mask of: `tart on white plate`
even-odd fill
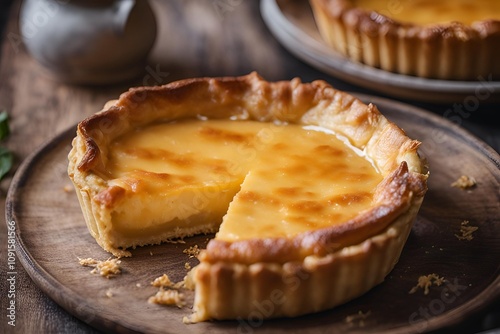
[[[189,273],[195,286],[194,312],[190,321],[247,317],[264,303],[272,306],[265,317],[296,316],[331,308],[361,295],[383,281],[398,260],[426,191],[427,172],[418,152],[419,142],[407,137],[403,130],[389,121],[371,104],[366,105],[353,96],[335,89],[322,80],[304,84],[297,78],[290,81],[270,82],[253,73],[242,77],[199,78],[182,80],[162,86],[133,88],[108,104],[104,110],[80,122],[69,158],[69,174],[75,186],[89,231],[104,249],[119,257],[131,255],[130,248],[164,242],[201,233],[217,233],[198,257],[201,262]]]
[[[446,0],[441,1],[419,0],[403,1],[381,0],[310,0],[318,30],[326,43],[349,59],[392,72],[420,77],[449,80],[500,80],[500,65],[497,54],[500,47],[500,2],[496,0]]]

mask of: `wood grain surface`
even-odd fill
[[[258,1],[205,0],[162,1],[152,0],[159,23],[158,41],[152,54],[149,66],[137,80],[112,86],[91,87],[62,84],[48,75],[29,55],[19,41],[18,16],[20,1],[15,1],[8,16],[4,8],[10,1],[1,1],[1,17],[8,17],[8,24],[4,26],[0,59],[0,107],[9,111],[12,134],[4,144],[15,153],[15,167],[0,184],[3,195],[0,202],[3,211],[7,191],[16,170],[27,157],[54,136],[85,117],[99,110],[107,100],[115,98],[130,87],[145,84],[161,84],[185,77],[211,75],[240,75],[255,70],[269,80],[289,79],[297,76],[306,81],[324,79],[340,89],[371,94],[375,92],[352,85],[314,69],[293,56],[273,38],[260,16]],[[8,325],[5,311],[9,300],[5,297],[10,285],[7,281],[7,224],[0,224],[0,333],[97,333],[101,332],[68,313],[43,292],[30,278],[19,261],[15,262],[16,328]],[[486,142],[498,152],[500,148],[500,126],[496,120],[500,105],[467,105],[468,100],[458,100],[453,103],[442,105],[411,101],[405,101],[432,111],[438,117],[444,118],[469,131]],[[495,320],[499,317],[500,306],[497,304],[464,317],[457,327],[439,330],[439,333],[459,331],[473,333],[499,325]],[[484,260],[473,257],[478,253],[471,252],[469,260],[474,267]],[[454,216],[460,207],[454,206],[450,212],[443,212],[443,218]],[[440,159],[459,153],[451,147]],[[438,144],[442,132],[435,132],[430,135]],[[461,155],[455,158],[455,169],[462,165]],[[39,216],[51,212],[48,207],[40,209]],[[66,213],[65,208],[56,208],[62,218]],[[425,256],[425,252],[412,254],[417,257]],[[449,199],[434,195],[430,199]],[[468,293],[479,291],[478,287],[470,289]],[[426,124],[422,124],[420,130],[426,132]],[[440,267],[431,257],[430,261],[434,266]],[[308,319],[313,325],[317,318],[313,317]],[[81,238],[89,237],[85,232]],[[63,165],[57,165],[62,171]],[[489,263],[495,260],[485,260]]]

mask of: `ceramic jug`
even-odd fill
[[[154,44],[157,28],[154,14],[147,0],[23,0],[20,15],[20,30],[24,44],[30,55],[59,79],[65,82],[81,84],[111,84],[130,79],[144,72],[148,55]]]

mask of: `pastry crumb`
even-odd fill
[[[136,283],[136,287],[139,288],[143,287],[142,286],[142,284],[140,283]]]
[[[191,266],[189,262],[186,262],[184,266],[186,268],[184,269],[190,270],[191,268]]]
[[[172,282],[167,274],[163,274],[162,276],[158,277],[150,284],[154,286],[155,287],[169,287],[173,286],[173,282]]]
[[[470,226],[468,220],[464,220],[461,224],[460,230],[460,234],[455,234],[455,235],[458,239],[459,240],[464,240],[471,241],[473,238],[473,233],[478,230],[479,227],[475,226]]]
[[[365,325],[365,319],[366,319],[370,316],[371,312],[372,311],[366,311],[368,312],[364,313],[361,311],[357,311],[359,312],[353,315],[350,315],[345,318],[345,322],[351,324],[357,323],[359,327],[364,327]]]
[[[165,305],[174,305],[180,308],[186,305],[184,294],[179,292],[178,290],[172,290],[170,289],[166,290],[162,288],[153,296],[148,299],[148,302],[151,303]]]
[[[199,254],[201,250],[198,246],[199,245],[195,245],[183,250],[183,254],[184,253],[190,256],[188,257],[190,258],[197,257]]]
[[[63,190],[64,192],[69,193],[73,191],[73,187],[70,185],[66,184],[65,186],[64,184]]]
[[[414,293],[420,288],[424,290],[424,295],[428,294],[432,285],[438,286],[442,285],[446,281],[444,277],[439,277],[439,275],[438,275],[434,273],[427,275],[423,275],[418,278],[418,282],[417,285],[412,288],[409,292],[409,294],[413,294]]]
[[[111,290],[109,289],[108,289],[105,294],[108,298],[114,297],[113,296],[113,294]]]
[[[118,275],[121,274],[121,270],[120,266],[121,260],[118,258],[111,258],[104,261],[96,260],[92,258],[81,259],[79,258],[80,265],[88,267],[95,267],[90,273],[94,274],[98,274],[109,279]]]
[[[113,277],[121,273],[121,269],[119,265],[122,262],[118,259],[117,258],[113,259],[107,259],[109,260],[99,262],[96,266],[94,270],[97,273],[107,278]]]
[[[79,264],[83,266],[92,266],[96,265],[99,261],[92,258],[88,258],[82,259],[78,258],[79,260]]]
[[[450,185],[453,187],[459,188],[464,190],[469,189],[475,187],[477,183],[474,177],[469,176],[465,175],[462,175],[455,181]]]
[[[167,274],[163,274],[162,276],[156,278],[151,284],[156,287],[159,287],[159,289],[155,295],[150,297],[148,300],[149,303],[164,305],[174,305],[180,308],[186,305],[185,298],[184,294],[177,289],[184,287],[184,280],[176,283],[172,282]]]
[[[151,284],[155,287],[165,288],[178,289],[182,288],[185,284],[184,280],[174,283],[174,282],[170,280],[169,276],[167,274],[163,274],[162,276],[156,278]]]

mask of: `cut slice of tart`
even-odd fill
[[[383,280],[397,262],[426,191],[427,173],[417,152],[420,142],[408,138],[401,129],[386,119],[372,104],[366,105],[349,94],[336,90],[323,81],[302,84],[299,79],[269,83],[254,73],[241,77],[187,79],[158,87],[133,88],[111,103],[102,111],[80,123],[69,156],[69,174],[75,186],[90,233],[104,249],[118,256],[131,256],[129,248],[159,243],[200,233],[217,232],[199,256],[200,264],[193,269],[190,275],[195,285],[194,313],[189,321],[247,318],[265,306],[266,312],[262,317],[294,316],[327,309],[361,295]]]
[[[500,66],[496,55],[500,45],[500,3],[496,0],[481,0],[477,1],[459,0],[434,1],[424,0],[401,1],[375,0],[310,0],[316,22],[320,33],[327,44],[352,60],[393,72],[421,77],[452,80],[479,80],[483,79],[496,80],[500,79]]]

